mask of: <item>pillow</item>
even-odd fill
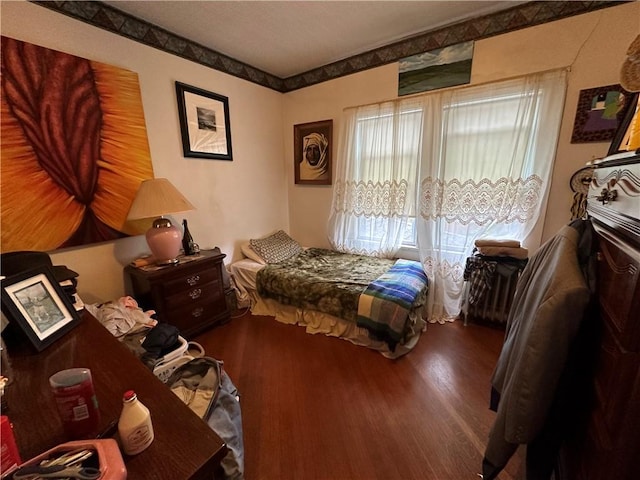
[[[294,240],[283,231],[280,230],[275,233],[264,238],[258,239],[251,239],[249,243],[255,252],[259,255],[268,263],[275,263],[283,261],[301,252],[302,248],[299,243]]]
[[[241,250],[244,255],[248,258],[257,262],[263,265],[267,263],[251,246],[248,241],[241,245]]]

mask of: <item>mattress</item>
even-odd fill
[[[308,333],[320,333],[345,339],[357,345],[365,346],[378,351],[385,356],[391,358],[397,358],[409,352],[416,344],[421,334],[426,328],[426,323],[423,318],[425,293],[421,298],[421,304],[411,310],[405,339],[392,350],[387,342],[372,338],[368,330],[358,326],[353,317],[355,308],[357,314],[357,296],[364,291],[371,276],[376,274],[369,272],[364,275],[361,280],[346,288],[351,291],[347,297],[352,294],[349,318],[343,318],[344,312],[341,307],[333,308],[337,313],[319,311],[311,305],[292,305],[290,300],[279,301],[278,299],[268,298],[259,294],[257,281],[258,273],[266,266],[250,259],[245,258],[230,265],[229,270],[235,285],[239,306],[251,308],[252,314],[271,316],[280,322],[304,326]],[[364,272],[360,271],[355,271],[356,276]],[[392,265],[394,261],[389,259],[388,264]]]

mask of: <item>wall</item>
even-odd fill
[[[570,211],[573,194],[569,186],[570,176],[588,161],[606,155],[608,143],[570,144],[579,92],[583,89],[619,83],[618,75],[628,47],[640,31],[640,3],[634,2],[529,28],[475,42],[471,83],[476,84],[560,67],[571,66],[563,118],[546,214],[539,222],[536,232],[542,241],[546,240],[570,220]],[[329,119],[334,119],[334,145],[333,156],[335,165],[341,123],[340,118],[344,108],[396,98],[398,67],[395,63],[286,94],[284,105],[284,142],[289,194],[289,216],[292,236],[307,245],[328,246],[326,223],[331,207],[331,186],[295,185],[293,169],[293,124]],[[532,250],[538,247],[536,242],[528,245]]]
[[[283,160],[282,127],[282,94],[143,45],[30,3],[2,2],[1,33],[6,36],[131,70],[138,74],[155,177],[167,177],[198,209],[173,218],[178,222],[187,217],[192,235],[203,249],[218,246],[227,254],[226,263],[240,257],[239,240],[258,236],[277,228],[288,230],[286,176]],[[229,97],[233,157],[233,162],[183,158],[174,85],[176,80]],[[79,273],[79,293],[85,302],[93,303],[118,298],[124,294],[123,266],[148,251],[144,237],[138,236],[91,246],[52,252],[51,256],[55,264],[65,264]]]
[[[326,224],[331,204],[332,186],[295,186],[293,166],[293,124],[334,119],[334,162],[336,157],[342,110],[347,107],[386,100],[397,97],[397,63],[392,64],[323,83],[284,95],[137,43],[27,2],[3,1],[0,32],[4,35],[138,72],[155,176],[169,178],[198,208],[175,219],[187,218],[194,238],[204,248],[218,246],[227,254],[226,262],[240,258],[239,245],[241,241],[283,228],[305,245],[328,246]],[[568,185],[571,174],[591,159],[605,156],[607,143],[571,144],[570,139],[580,89],[618,83],[618,72],[628,46],[640,30],[640,3],[634,2],[475,42],[472,79],[474,84],[562,66],[571,66],[565,110],[546,216],[538,229],[544,241],[569,220],[572,195]],[[230,162],[183,158],[174,88],[175,79],[229,97],[234,161]],[[80,273],[79,294],[89,303],[116,298],[124,293],[122,267],[147,250],[144,238],[140,236],[102,244],[51,253],[54,263],[67,265]]]

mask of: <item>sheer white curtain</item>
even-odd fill
[[[391,101],[376,105],[346,109],[343,118],[332,207],[328,230],[332,247],[340,251],[392,258],[400,247],[409,217],[415,217],[417,174],[420,156],[422,129],[422,107],[419,99],[410,98],[399,101]]]
[[[466,257],[471,254],[474,240],[481,236],[524,240],[531,232],[546,202],[566,91],[566,73],[564,69],[484,85],[439,91],[369,106],[346,109],[339,145],[333,201],[328,230],[332,247],[341,251],[388,257],[395,256],[403,243],[410,243],[415,232],[420,258],[430,279],[429,320],[442,322],[453,319],[459,314]]]
[[[560,126],[566,88],[566,73],[564,69],[490,84],[434,93],[425,96],[418,204],[419,208],[416,224],[420,258],[431,281],[429,300],[429,321],[454,320],[460,309],[465,261],[472,251],[474,240],[479,237],[524,239],[530,234],[546,202]]]

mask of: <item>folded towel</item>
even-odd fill
[[[494,246],[499,247],[509,247],[518,248],[521,246],[520,241],[516,240],[504,239],[493,239],[486,238],[482,239],[478,239],[474,242],[476,247],[490,247]]]
[[[528,249],[521,247],[488,246],[483,247],[478,247],[477,251],[480,255],[487,256],[503,256],[512,257],[518,259],[523,260],[528,258]]]

